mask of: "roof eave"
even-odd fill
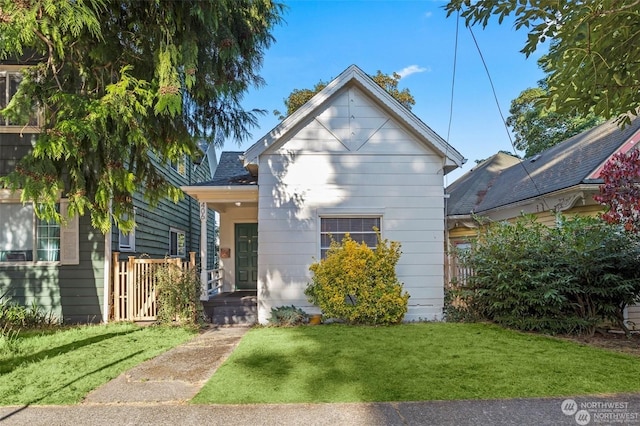
[[[231,185],[221,186],[213,186],[199,185],[197,186],[181,186],[180,189],[187,194],[195,198],[201,202],[229,203],[242,202],[258,202],[258,185],[253,185],[235,186]]]

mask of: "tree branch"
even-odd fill
[[[53,60],[54,55],[53,54],[54,47],[51,41],[47,38],[38,30],[34,28],[34,32],[48,47],[49,54],[47,62],[48,66],[50,66],[53,71],[53,75],[57,85],[58,85],[59,90],[63,90],[62,84],[60,82],[57,76],[58,72]]]

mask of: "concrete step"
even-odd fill
[[[258,318],[257,311],[257,299],[256,292],[244,291],[229,293],[223,293],[214,297],[208,301],[203,302],[204,313],[212,324],[219,325],[249,325],[257,323]]]

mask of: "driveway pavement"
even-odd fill
[[[211,328],[192,340],[136,367],[90,393],[81,404],[70,406],[0,406],[0,425],[54,426],[59,425],[260,425],[465,425],[640,425],[640,394],[557,398],[376,403],[323,404],[203,405],[192,405],[188,403],[237,345],[247,329],[239,327]]]

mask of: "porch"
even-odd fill
[[[207,212],[210,208],[216,212],[218,227],[217,242],[216,265],[202,264],[200,275],[202,285],[201,300],[207,310],[219,311],[212,316],[221,319],[221,323],[227,324],[253,318],[256,314],[258,254],[258,195],[257,176],[244,168],[242,152],[225,152],[221,156],[212,181],[190,186],[181,187],[183,191],[200,202],[200,218],[203,224],[207,219]],[[206,251],[209,246],[206,234],[201,232],[200,259],[207,259],[208,255]]]

